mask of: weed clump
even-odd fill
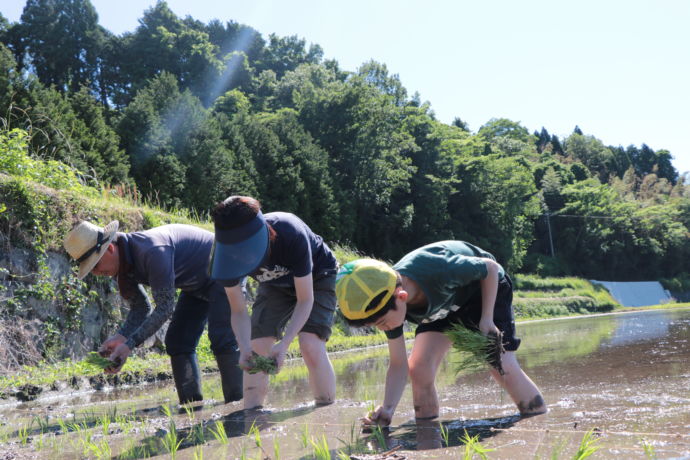
[[[505,375],[502,367],[501,356],[505,351],[503,343],[503,334],[499,330],[499,334],[490,333],[487,337],[478,331],[469,329],[461,324],[457,324],[445,333],[451,339],[453,348],[457,351],[460,356],[460,360],[456,363],[456,372],[459,373],[466,370],[476,370],[482,367],[487,363],[498,371],[501,375]]]

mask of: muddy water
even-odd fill
[[[4,433],[0,439],[0,459],[21,458],[141,458],[156,454],[168,457],[165,439],[173,420],[181,443],[176,458],[314,458],[319,444],[336,459],[339,451],[374,454],[394,450],[398,458],[461,458],[466,448],[461,438],[466,433],[477,437],[491,459],[572,458],[586,432],[593,429],[600,448],[592,458],[663,458],[690,459],[690,310],[664,310],[518,324],[518,333],[524,341],[517,355],[529,375],[539,385],[550,408],[549,414],[521,420],[508,396],[483,372],[455,375],[452,354],[436,379],[442,406],[439,421],[415,423],[409,386],[404,394],[389,430],[370,434],[360,433],[357,419],[382,397],[387,363],[385,348],[332,356],[338,377],[337,403],[327,407],[312,406],[305,368],[294,363],[274,378],[265,411],[241,412],[239,403],[224,405],[215,401],[222,397],[217,376],[205,376],[204,389],[207,400],[190,411],[179,413],[171,383],[103,393],[92,393],[1,408]],[[227,444],[217,433],[220,424],[228,437]],[[172,418],[165,413],[163,406],[171,408]]]

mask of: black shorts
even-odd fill
[[[513,295],[512,282],[506,273],[503,280],[499,281],[497,295],[494,310],[494,323],[503,334],[504,347],[506,351],[516,351],[519,347],[521,339],[515,336],[516,332],[512,302]],[[449,329],[455,324],[460,323],[472,330],[478,330],[478,325],[481,318],[482,307],[481,290],[478,290],[459,310],[452,312],[445,318],[431,322],[419,324],[414,335],[430,331],[443,332]]]
[[[260,283],[257,291],[257,295],[252,310],[251,322],[252,326],[251,339],[270,337],[281,338],[285,327],[292,315],[296,301],[295,287],[281,287],[272,285],[268,283]],[[311,313],[300,332],[307,332],[316,334],[326,342],[330,337],[334,320],[336,306],[335,283],[336,275],[327,275],[316,278],[313,283],[313,289],[314,301]]]

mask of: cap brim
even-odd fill
[[[115,237],[119,226],[119,221],[112,221],[103,228],[104,240],[105,241],[98,252],[93,254],[79,265],[79,272],[77,277],[80,281],[89,274],[101,259],[107,250],[109,245]]]
[[[221,243],[216,238],[211,257],[211,278],[217,280],[233,280],[241,278],[254,272],[260,265],[264,258],[268,248],[268,230],[265,224],[258,231],[248,238],[238,243]]]

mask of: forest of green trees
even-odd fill
[[[382,62],[365,62],[357,70],[342,70],[336,60],[324,60],[321,47],[298,37],[265,36],[250,27],[232,21],[203,23],[191,17],[178,18],[163,0],[145,12],[136,29],[118,36],[101,27],[90,0],[28,0],[19,21],[12,24],[0,14],[0,115],[4,132],[17,128],[27,131],[34,156],[62,161],[76,168],[89,185],[140,197],[170,209],[186,208],[203,215],[219,200],[234,193],[259,197],[265,209],[295,212],[328,241],[344,243],[366,254],[392,260],[420,245],[440,239],[464,239],[489,250],[511,271],[617,280],[659,279],[683,275],[690,257],[690,187],[673,166],[671,152],[643,146],[609,146],[577,127],[563,139],[543,129],[532,134],[518,122],[493,118],[473,133],[462,120],[462,106],[452,125],[437,121],[432,107],[416,94],[410,94]]]

